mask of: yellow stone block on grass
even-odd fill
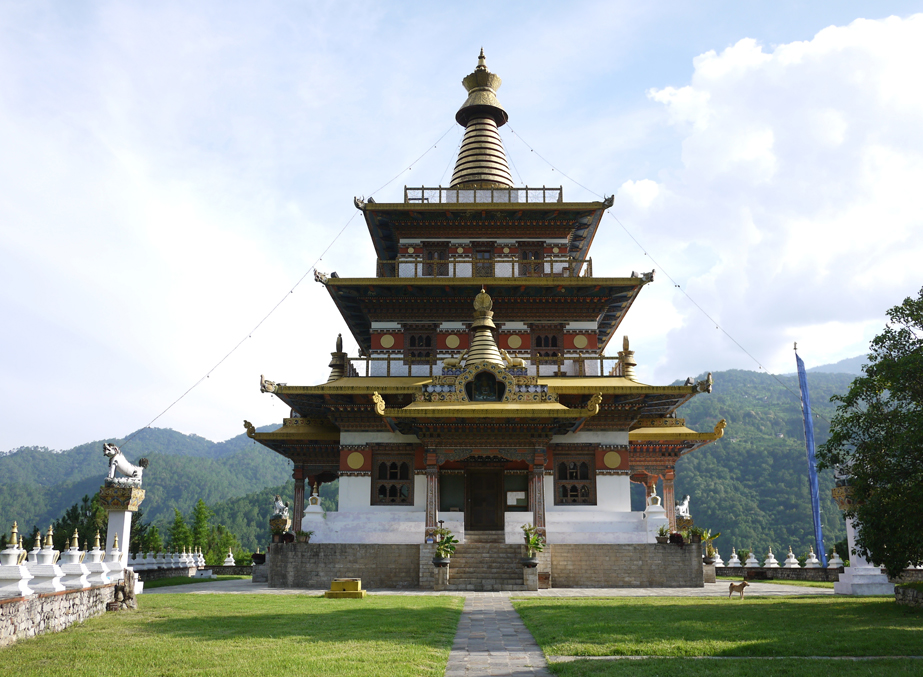
[[[364,598],[367,592],[361,589],[361,579],[355,578],[340,578],[332,580],[330,590],[325,592],[325,598]]]

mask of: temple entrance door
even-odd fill
[[[503,481],[503,469],[468,469],[466,473],[466,494],[465,527],[466,531],[495,531],[504,529],[504,516],[502,499]]]

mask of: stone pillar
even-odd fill
[[[529,488],[529,506],[533,513],[534,525],[544,540],[546,536],[544,485],[545,455],[538,451],[535,454],[530,477]]]
[[[431,538],[435,540],[435,535],[434,531],[437,527],[438,513],[438,468],[436,452],[427,452],[425,457],[426,463],[426,502],[425,506],[426,518],[424,542]]]
[[[132,513],[137,511],[145,496],[145,491],[137,487],[115,486],[102,486],[99,496],[100,504],[108,511],[108,529],[105,548],[106,552],[112,552],[116,538],[119,544],[121,568],[128,566]]]
[[[302,519],[304,508],[305,476],[304,477],[303,467],[295,466],[293,473],[293,477],[295,481],[294,490],[293,523],[293,530],[297,532],[302,529]]]
[[[671,531],[676,531],[675,504],[674,486],[675,472],[669,469],[663,476],[663,495],[664,506],[669,523]]]

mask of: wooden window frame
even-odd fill
[[[403,325],[404,363],[408,364],[423,363],[428,364],[437,357],[438,349],[438,325],[434,324],[418,325],[409,325]],[[420,353],[429,353],[428,355]],[[419,345],[422,341],[423,345]]]
[[[554,487],[554,505],[597,505],[597,497],[595,463],[595,454],[564,455],[560,454],[555,454],[553,469]],[[562,487],[567,493],[566,499],[562,494]],[[562,465],[565,477],[561,477]]]
[[[517,242],[517,246],[519,250],[519,276],[536,277],[544,276],[544,256],[545,242]]]
[[[449,275],[449,242],[422,242],[422,256],[423,260],[421,273],[423,277],[445,277]]]
[[[377,506],[414,506],[414,453],[372,453],[371,488],[370,505]],[[382,465],[384,467],[386,478],[381,478]],[[380,496],[382,487],[385,494],[383,500]]]
[[[560,357],[564,355],[564,324],[535,324],[529,325],[530,333],[530,344],[531,358],[534,360],[540,357]]]

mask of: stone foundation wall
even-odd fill
[[[551,584],[553,588],[576,587],[704,587],[701,544],[688,544],[683,547],[669,544],[550,544],[546,550],[550,550],[551,564]]]
[[[923,607],[923,591],[920,591],[913,588],[897,586],[895,589],[895,601],[899,604],[920,608]]]
[[[19,639],[26,638],[49,632],[55,632],[105,612],[107,602],[112,601],[114,596],[114,584],[75,591],[67,591],[55,593],[46,593],[23,598],[11,598],[0,600],[0,647],[7,646]]]
[[[808,569],[798,569],[772,568],[716,567],[716,576],[721,576],[768,580],[790,580],[820,582],[835,582],[839,580],[839,574],[843,569],[828,569],[824,568]]]
[[[138,576],[138,580],[146,582],[165,578],[180,577],[187,577],[194,576],[197,570],[195,567],[184,568],[156,569],[150,570],[136,571],[136,575]]]
[[[247,566],[231,566],[218,565],[214,566],[205,566],[202,570],[206,571],[210,570],[216,575],[252,576],[253,571],[253,567],[249,565]]]
[[[282,543],[270,545],[268,564],[268,580],[270,588],[292,588],[327,589],[334,578],[361,578],[363,588],[416,588],[420,587],[421,561],[421,544],[346,544]]]
[[[923,569],[907,569],[898,578],[892,579],[888,579],[892,582],[897,583],[923,582]]]

